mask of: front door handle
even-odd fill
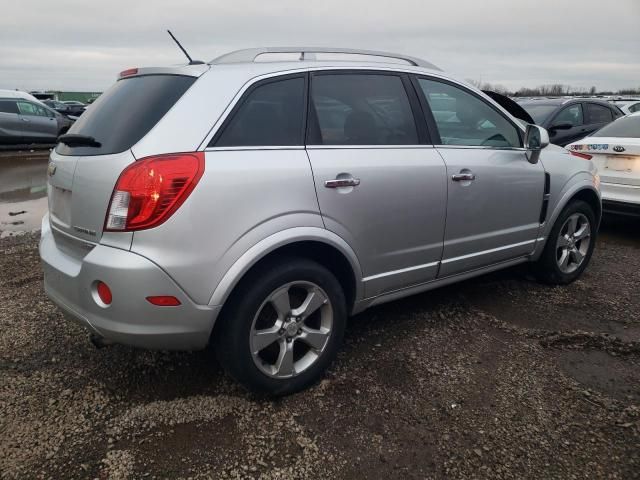
[[[324,182],[324,186],[327,188],[353,187],[360,185],[360,179],[351,177],[347,178],[337,178],[332,180],[328,180]]]
[[[30,122],[30,120],[26,118],[22,118],[22,121],[25,122]]]
[[[476,177],[474,173],[465,173],[453,174],[451,178],[452,178],[453,181],[471,181],[475,180]]]

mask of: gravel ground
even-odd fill
[[[352,319],[340,357],[321,383],[306,392],[272,402],[246,393],[222,374],[211,352],[180,353],[148,352],[117,346],[97,350],[89,344],[84,330],[65,320],[43,294],[35,234],[0,239],[0,478],[252,478],[269,479],[292,478],[640,478],[640,224],[619,222],[606,225],[591,265],[582,279],[567,287],[549,287],[533,282],[524,268],[505,271],[372,309]]]

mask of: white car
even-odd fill
[[[588,137],[570,144],[566,148],[575,154],[594,162],[600,174],[603,209],[604,213],[615,213],[640,217],[640,111],[616,120]]]
[[[622,110],[625,115],[628,115],[636,112],[640,112],[640,99],[625,99],[621,100],[614,100],[610,102],[618,107]]]

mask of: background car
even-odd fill
[[[30,94],[8,90],[0,90],[0,144],[21,144],[40,143],[51,144],[55,143],[58,136],[65,133],[69,129],[73,122],[72,120],[41,103]]]
[[[640,111],[618,119],[590,136],[566,146],[573,153],[583,155],[585,159],[591,159],[597,167],[601,180],[601,188],[604,212],[629,215],[640,217]]]
[[[71,115],[71,107],[63,102],[55,100],[48,99],[46,100],[42,100],[42,103],[62,114],[67,115]]]
[[[77,101],[63,101],[62,103],[68,106],[69,110],[68,114],[70,115],[79,116],[86,110],[87,105],[81,102]]]
[[[620,108],[622,112],[626,115],[637,112],[640,112],[640,99],[617,99],[615,100],[610,100],[610,102]]]
[[[535,121],[535,123],[547,129],[549,133],[551,143],[563,146],[580,139],[596,131],[616,119],[624,115],[618,107],[602,100],[578,98],[573,99],[561,98],[542,98],[520,101],[519,103]]]

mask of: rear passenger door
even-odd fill
[[[18,109],[16,100],[12,99],[0,99],[0,144],[15,144],[22,143],[23,141],[22,121]]]
[[[311,81],[307,152],[312,166],[319,204],[325,226],[348,242],[358,255],[364,275],[365,295],[372,296],[432,280],[436,277],[441,256],[446,206],[446,183],[444,162],[428,140],[427,131],[415,93],[406,75],[387,72],[343,71],[312,72]]]
[[[595,103],[585,102],[585,121],[586,131],[584,137],[598,130],[607,124],[612,122],[614,118],[611,109],[606,106]]]
[[[445,162],[447,171],[448,197],[443,256],[439,276],[444,277],[469,271],[524,256],[533,251],[537,240],[544,189],[544,168],[540,162],[534,165],[528,162],[522,143],[522,132],[507,116],[479,95],[459,85],[434,78],[420,77],[415,82],[422,95],[437,147]]]

